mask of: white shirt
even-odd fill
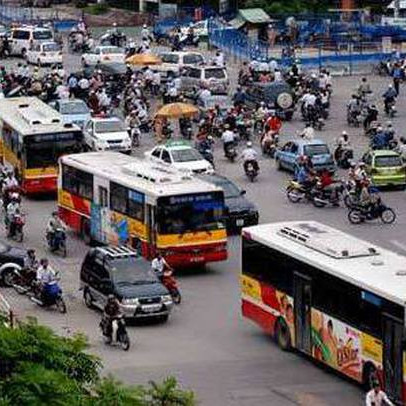
[[[234,132],[230,130],[226,130],[222,135],[221,140],[224,142],[222,143],[234,142],[235,138],[235,136]]]
[[[305,107],[314,106],[316,102],[317,99],[315,95],[313,94],[306,94],[304,97],[304,99]]]
[[[90,85],[89,80],[85,78],[81,78],[83,79],[80,79],[78,83],[79,87],[83,90],[85,90],[89,89]]]
[[[158,259],[159,258],[154,258],[152,261],[151,266],[154,272],[163,273],[165,266],[167,266],[167,264],[164,258]]]
[[[314,138],[315,132],[313,128],[311,127],[307,127],[302,131],[301,135],[303,139],[308,140],[313,140]]]
[[[270,67],[271,71],[275,71],[276,68],[277,70],[278,66],[278,62],[275,60],[273,60],[269,62],[269,69]]]
[[[41,282],[46,284],[51,282],[55,280],[56,273],[55,275],[55,272],[48,266],[45,270],[43,266],[40,266],[37,271],[37,280],[39,280]]]
[[[241,155],[244,162],[247,161],[257,160],[257,157],[258,155],[254,148],[250,147],[247,147],[247,148],[243,150],[242,155]]]
[[[211,96],[211,93],[209,89],[204,89],[200,92],[200,96],[199,96],[201,100],[205,101],[207,99]]]
[[[274,80],[277,81],[282,81],[283,79],[282,75],[280,71],[275,71],[274,74]]]
[[[406,158],[406,144],[401,143],[398,148],[398,151],[401,157],[405,160]]]
[[[371,390],[367,393],[366,398],[366,406],[389,406],[394,404],[392,403],[384,392],[380,390],[377,394],[373,388],[372,390]]]
[[[221,53],[215,57],[215,64],[219,66],[224,66],[225,62],[224,57],[225,56]]]

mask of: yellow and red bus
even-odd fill
[[[0,148],[4,164],[13,168],[22,188],[25,193],[30,194],[57,192],[57,180],[58,160],[60,156],[77,152],[82,149],[83,135],[79,127],[71,124],[64,124],[60,114],[36,97],[17,97],[0,100]]]
[[[225,260],[227,256],[227,236],[223,221],[224,211],[224,194],[221,188],[186,174],[167,165],[139,159],[115,152],[91,152],[61,157],[60,162],[58,189],[58,209],[60,218],[68,225],[83,236],[87,242],[93,241],[112,244],[127,244],[136,249],[146,258],[152,258],[158,250],[162,252],[168,262],[175,267],[188,267],[202,265],[208,262]]]
[[[386,393],[397,403],[406,404],[406,337],[405,333],[406,275],[406,258],[402,256],[317,222],[309,221],[296,221],[267,224],[245,228],[242,233],[242,273],[241,278],[242,300],[242,314],[256,323],[267,333],[273,336],[278,345],[284,350],[294,349],[301,352],[368,387],[374,379],[379,379]]]

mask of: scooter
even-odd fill
[[[178,287],[177,282],[173,275],[173,271],[165,271],[163,274],[162,279],[162,283],[168,290],[171,296],[174,303],[176,304],[180,304],[181,302],[181,294]]]
[[[236,157],[237,157],[237,153],[236,148],[234,142],[226,147],[225,155],[227,159],[231,162],[234,162]]]
[[[63,257],[66,257],[67,253],[66,238],[66,233],[64,229],[63,228],[59,228],[55,230],[52,236],[51,233],[47,233],[46,237],[47,239],[48,246],[51,251],[51,252],[55,252],[60,251]]]
[[[107,318],[103,317],[99,325],[102,332],[105,343],[109,345],[119,344],[124,351],[128,351],[130,347],[130,340],[126,328],[124,317],[121,315],[113,320],[111,324]],[[112,338],[113,329],[117,330],[116,331],[116,342],[113,342],[113,336]],[[114,329],[113,324],[116,324]]]
[[[34,294],[29,297],[33,302],[42,307],[47,307],[56,306],[60,313],[64,314],[67,310],[66,305],[62,296],[62,291],[59,285],[57,280],[54,281],[43,286],[42,290],[40,286],[36,286],[34,290]]]

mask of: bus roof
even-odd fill
[[[406,302],[406,258],[394,252],[387,250],[323,224],[315,221],[296,221],[292,222],[279,222],[243,228],[243,236],[254,240],[285,253],[301,261],[314,266],[328,273],[403,306]]]
[[[198,193],[222,191],[221,188],[192,176],[185,172],[162,163],[158,163],[145,159],[141,159],[116,152],[89,152],[77,154],[67,155],[61,158],[61,163],[68,165],[100,177],[105,178],[122,185],[136,190],[150,196],[158,197],[194,193]]]
[[[23,136],[29,135],[64,132],[75,130],[80,131],[78,126],[71,124],[64,124],[61,116],[58,112],[36,97],[17,97],[13,98],[0,99],[0,120],[5,122]]]

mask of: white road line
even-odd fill
[[[406,244],[396,240],[391,240],[390,242],[397,247],[404,251],[406,251]]]

